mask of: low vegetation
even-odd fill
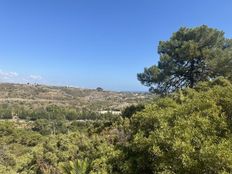
[[[166,97],[161,97],[157,99],[138,111],[130,118],[118,116],[111,120],[106,119],[91,121],[75,121],[71,122],[58,120],[53,121],[45,119],[39,119],[30,123],[31,125],[27,127],[21,127],[19,123],[4,121],[0,122],[0,144],[1,148],[0,157],[0,173],[69,173],[66,171],[77,173],[177,173],[209,173],[232,173],[232,151],[231,147],[232,139],[232,123],[231,119],[232,97],[232,86],[230,82],[222,78],[210,82],[205,82],[198,85],[193,89],[189,88],[172,94]]]
[[[142,83],[150,87],[152,92],[156,92],[161,95],[135,94],[126,94],[118,93],[113,95],[121,96],[120,100],[109,95],[107,99],[105,90],[98,90],[88,95],[83,91],[54,87],[50,89],[43,87],[43,92],[47,97],[39,92],[34,94],[36,87],[32,88],[33,94],[24,98],[28,101],[21,100],[25,94],[21,89],[19,93],[12,91],[1,96],[9,96],[2,100],[0,111],[1,118],[0,127],[0,173],[19,174],[154,174],[171,174],[178,173],[183,174],[187,173],[194,174],[228,174],[232,172],[232,86],[230,70],[231,62],[231,40],[225,39],[222,32],[204,26],[194,29],[182,29],[173,36],[170,41],[159,43],[162,54],[160,64],[150,69],[145,69],[145,73],[138,76]],[[188,64],[189,60],[182,59],[184,55],[190,59],[199,60],[194,55],[199,52],[205,58],[221,65],[220,73],[215,70],[208,72],[208,65],[217,65],[204,60],[202,64]],[[178,67],[186,66],[183,75],[186,79],[182,81],[180,86],[173,85],[173,77],[177,79],[177,70],[172,61],[184,61]],[[106,101],[112,101],[112,105],[116,106],[121,100],[125,100],[127,104],[113,109],[122,111],[120,115],[113,112],[99,112],[99,107],[105,109],[109,105],[102,105]],[[17,91],[19,85],[0,88],[5,92],[13,89]],[[104,100],[97,100],[94,107],[87,102],[105,96]],[[85,104],[75,107],[78,97],[82,98]],[[200,78],[198,70],[203,67],[207,67],[204,71],[205,75]],[[215,38],[223,42],[216,40],[219,45],[224,43],[225,49],[215,47]],[[56,93],[58,89],[63,95],[51,95],[51,90]],[[204,47],[200,47],[194,42],[198,41],[204,43]],[[219,51],[219,55],[223,55],[219,61],[215,50]],[[164,64],[169,66],[169,62],[173,65],[167,70]],[[178,46],[175,50],[169,49],[176,45]],[[53,99],[48,98],[47,93],[54,97]],[[226,61],[228,65],[220,64]],[[108,111],[113,111],[111,106]]]

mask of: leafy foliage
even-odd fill
[[[232,139],[231,112],[228,108],[232,108],[232,85],[227,81],[222,79],[218,79],[210,83],[202,83],[195,89],[188,89],[172,95],[168,97],[162,98],[147,106],[143,111],[136,114],[131,118],[131,125],[132,137],[130,141],[129,146],[125,146],[126,152],[129,152],[124,159],[131,167],[127,169],[127,173],[216,173],[232,173],[232,152],[231,145]],[[223,87],[219,84],[224,84]]]
[[[137,76],[139,81],[146,86],[150,87],[150,91],[158,93],[167,93],[175,91],[182,88],[189,87],[194,87],[198,82],[202,81],[206,81],[213,78],[220,76],[227,77],[231,79],[232,59],[232,44],[231,40],[225,38],[223,32],[203,25],[199,27],[193,28],[181,28],[176,32],[172,36],[169,41],[160,41],[158,48],[158,52],[160,55],[160,60],[157,65],[154,65],[148,68],[145,68],[143,73],[139,73]]]
[[[77,160],[74,162],[70,161],[68,165],[63,166],[64,173],[67,174],[87,174],[88,164],[87,159],[86,159],[82,161],[81,160]]]
[[[133,114],[128,117],[123,117],[118,116],[118,119],[109,119],[95,120],[84,122],[61,120],[64,127],[53,124],[55,120],[44,120],[39,119],[33,122],[28,122],[28,126],[23,126],[25,123],[5,121],[0,122],[0,173],[20,173],[24,174],[28,173],[32,174],[39,173],[43,174],[66,173],[114,174],[167,173],[216,173],[232,173],[232,151],[231,147],[232,139],[232,86],[230,82],[223,78],[218,78],[210,82],[202,82],[193,88],[187,88],[176,92],[164,97],[159,97],[149,104],[147,104],[137,112],[136,107],[132,107]]]
[[[122,116],[127,118],[131,118],[135,113],[143,110],[144,109],[144,105],[140,104],[136,106],[134,105],[129,106],[124,109],[122,113]]]

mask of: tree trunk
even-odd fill
[[[195,81],[194,80],[194,71],[195,65],[194,67],[195,61],[193,60],[191,60],[190,67],[190,80],[189,78],[190,82],[190,88],[193,88],[194,86]]]

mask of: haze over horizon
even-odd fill
[[[149,0],[142,1],[134,0],[125,0],[113,1],[101,0],[95,1],[85,0],[75,1],[53,0],[44,0],[36,1],[24,0],[20,1],[14,0],[2,0],[0,4],[0,82],[27,83],[26,82],[53,85],[72,86],[86,88],[95,88],[99,86],[107,90],[126,91],[147,91],[148,89],[142,86],[136,78],[136,74],[143,71],[143,68],[157,63],[159,57],[157,53],[157,47],[160,40],[168,40],[173,32],[177,31],[181,27],[192,27],[199,26],[204,24],[224,31],[226,37],[232,38],[232,27],[231,23],[232,13],[231,9],[232,5],[232,1],[226,0],[221,1],[215,0],[216,1],[207,0],[203,1],[197,0],[193,2],[181,0],[172,1],[170,0],[159,0],[155,1]]]

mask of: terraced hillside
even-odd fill
[[[44,106],[55,104],[56,105],[67,106],[79,108],[87,108],[95,111],[104,110],[121,110],[129,105],[146,102],[152,99],[153,97],[150,93],[128,92],[122,92],[102,91],[91,89],[85,89],[70,87],[62,87],[52,86],[24,84],[16,84],[2,83],[0,86],[0,104],[3,105],[5,104],[10,105],[22,105],[34,108]]]

